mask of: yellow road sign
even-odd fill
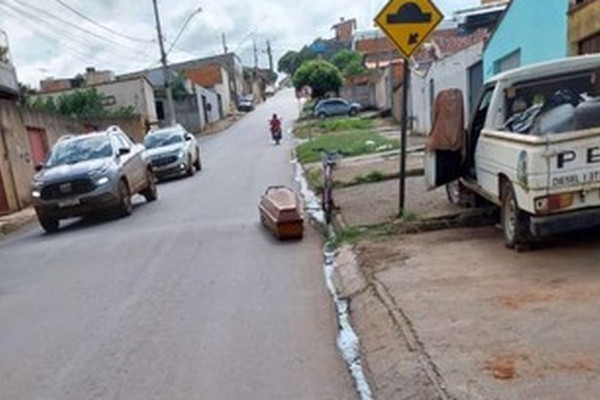
[[[409,58],[414,54],[442,20],[444,16],[431,0],[391,0],[382,10],[375,19],[375,22],[395,44],[405,57]]]

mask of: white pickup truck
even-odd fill
[[[535,238],[557,233],[600,225],[600,56],[579,56],[520,68],[500,74],[486,83],[466,134],[453,139],[462,144],[461,149],[429,146],[426,157],[426,177],[429,188],[447,185],[450,201],[461,203],[480,196],[501,207],[501,222],[507,247],[519,249],[526,248]],[[441,131],[434,128],[433,134],[439,135]]]

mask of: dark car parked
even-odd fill
[[[133,209],[131,198],[135,193],[140,193],[149,201],[157,200],[156,180],[143,146],[132,142],[124,132],[117,127],[111,127],[107,131],[80,135],[65,136],[54,145],[45,164],[37,167],[38,172],[34,177],[31,191],[33,204],[41,226],[48,232],[58,231],[60,220],[105,211],[116,211],[123,216],[131,215]]]
[[[327,117],[336,116],[340,116],[344,115],[355,116],[361,111],[361,105],[357,103],[351,102],[341,98],[332,98],[323,100],[317,103],[314,110],[314,116],[322,119]]]

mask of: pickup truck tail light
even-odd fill
[[[535,199],[535,205],[536,211],[541,212],[548,212],[562,209],[570,207],[573,203],[574,197],[574,193],[564,193],[562,194],[557,194],[539,198]]]

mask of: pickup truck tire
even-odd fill
[[[532,240],[530,232],[530,216],[519,208],[514,190],[511,184],[507,182],[503,186],[502,194],[501,223],[506,245],[507,247],[521,251],[528,249]]]

